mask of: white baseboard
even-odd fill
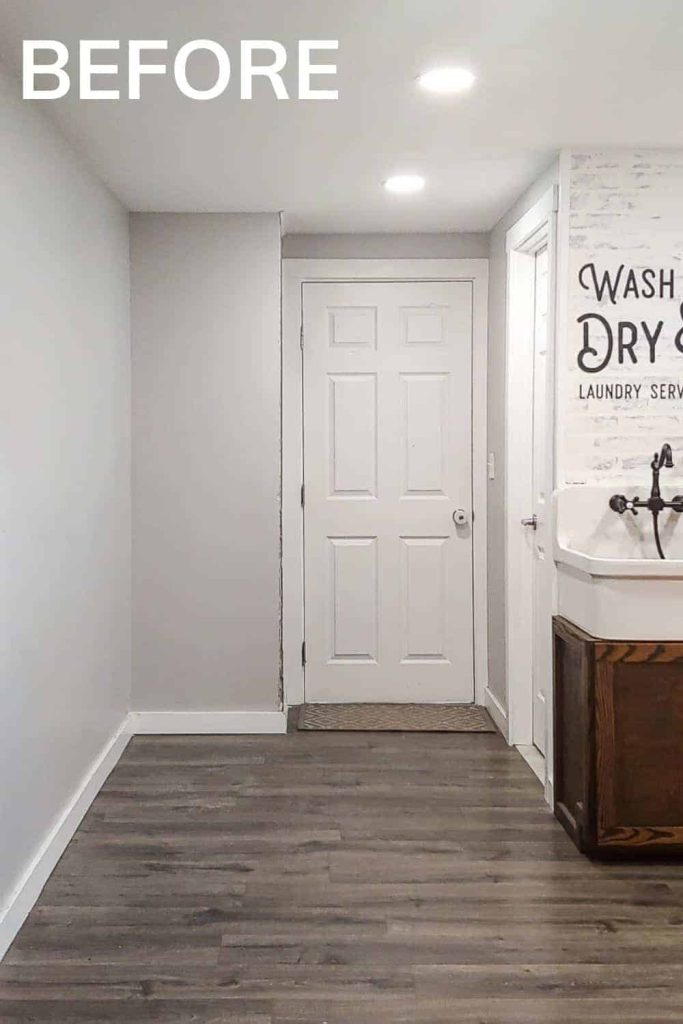
[[[554,780],[550,776],[546,779],[545,790],[545,798],[550,808],[554,808]]]
[[[132,732],[136,734],[204,734],[210,735],[253,734],[284,734],[287,728],[287,717],[285,711],[184,711],[180,712],[162,711],[135,711],[130,714]]]
[[[506,710],[487,686],[485,693],[484,706],[489,713],[495,724],[507,741],[508,738],[508,718]]]
[[[85,774],[78,788],[29,865],[4,908],[0,912],[0,959],[1,961],[31,910],[60,858],[108,776],[119,760],[133,734],[281,734],[286,732],[287,720],[285,711],[254,712],[130,712],[117,731]]]
[[[546,759],[534,745],[516,745],[516,749],[521,755],[545,790],[546,780]]]
[[[0,912],[0,961],[4,956],[39,896],[43,888],[96,796],[125,749],[130,739],[130,724],[128,715],[85,774],[80,784],[60,816],[56,824],[48,834],[11,895],[6,905]]]

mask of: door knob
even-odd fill
[[[467,512],[463,509],[455,509],[452,514],[453,523],[457,526],[462,526],[467,525],[468,521],[468,517]]]
[[[521,525],[531,528],[535,530],[537,529],[538,522],[537,517],[534,513],[531,517],[521,519]]]

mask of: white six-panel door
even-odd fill
[[[306,283],[303,288],[305,544],[305,699],[310,702],[468,702],[473,700],[472,508],[472,284],[468,282],[352,282],[346,283]],[[464,512],[464,524],[455,525],[454,511]]]

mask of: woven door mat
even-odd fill
[[[481,707],[474,705],[440,704],[303,704],[299,710],[297,730],[334,731],[389,731],[494,733],[496,729],[486,711]]]

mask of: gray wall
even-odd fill
[[[506,338],[507,270],[506,247],[506,234],[510,227],[518,221],[559,178],[559,165],[555,161],[514,205],[497,224],[490,235],[489,262],[488,431],[488,450],[495,454],[496,478],[488,484],[488,596],[489,688],[503,706],[507,707],[505,651],[505,451]]]
[[[131,219],[133,375],[134,653],[133,707],[137,710],[216,710],[275,709],[279,702],[280,252],[280,228],[278,215],[136,214]]]
[[[283,239],[283,257],[293,258],[486,258],[488,254],[488,235],[467,233],[381,234],[314,234],[286,235]]]
[[[34,106],[17,99],[17,85],[0,74],[0,221],[2,228],[0,311],[2,442],[0,524],[1,543],[0,608],[2,639],[0,655],[0,910],[95,760],[123,720],[128,707],[130,687],[130,395],[128,214],[90,174]]]

